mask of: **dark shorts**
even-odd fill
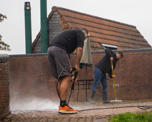
[[[62,78],[66,76],[70,76],[71,75],[70,70],[70,62],[69,57],[65,50],[55,46],[50,46],[48,49],[48,56],[51,72],[51,74],[56,78],[60,80]]]

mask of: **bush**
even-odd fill
[[[145,113],[128,113],[116,115],[111,118],[110,117],[110,122],[152,122],[152,112],[148,112],[150,113],[147,112]]]

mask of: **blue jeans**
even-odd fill
[[[91,89],[93,93],[94,91],[95,93],[96,88],[99,84],[100,82],[102,85],[102,91],[104,94],[107,90],[107,81],[106,74],[104,73],[99,69],[95,67],[94,72],[94,82]]]

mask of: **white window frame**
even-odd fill
[[[103,47],[112,49],[113,50],[117,50],[119,48],[117,46],[108,44],[101,44]]]

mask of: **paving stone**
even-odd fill
[[[46,122],[54,122],[54,119],[48,118]]]
[[[87,117],[86,120],[86,122],[93,122],[93,117]]]
[[[77,122],[77,119],[75,118],[71,118],[70,117],[69,122]]]
[[[107,122],[107,119],[105,118],[97,118],[92,122]]]

